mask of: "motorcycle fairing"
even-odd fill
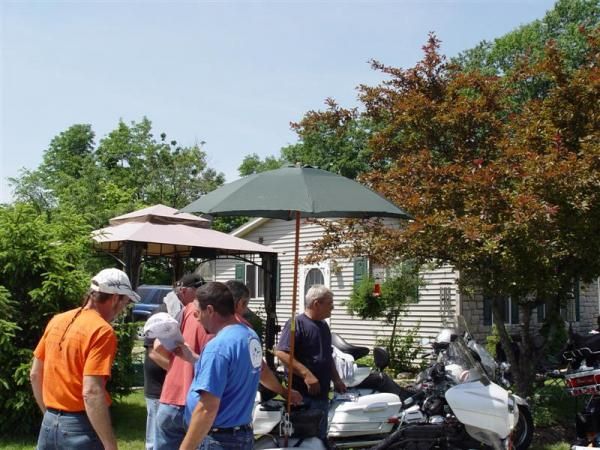
[[[454,386],[446,391],[446,399],[453,412],[461,423],[468,427],[477,428],[492,431],[501,439],[506,439],[518,421],[518,408],[515,402],[503,388],[491,382],[485,386],[481,381],[475,381]]]

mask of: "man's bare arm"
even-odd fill
[[[309,369],[308,369],[296,359],[294,359],[293,366],[293,372],[301,377],[304,381],[307,386],[308,390],[311,395],[316,395],[320,393],[320,385],[319,381]],[[284,351],[276,350],[275,354],[279,360],[289,368],[291,359],[290,354]]]
[[[260,381],[261,384],[268,389],[280,395],[285,398],[287,397],[287,389],[281,384],[279,380],[263,359],[263,363],[261,368]],[[291,397],[291,403],[295,405],[302,403],[302,397],[300,393],[292,388]]]
[[[199,445],[209,432],[212,427],[218,411],[221,399],[205,391],[202,391],[200,399],[192,414],[188,430],[180,447],[180,450],[196,450]]]
[[[161,345],[155,345],[159,341],[155,339],[153,348],[147,348],[148,353],[148,357],[159,366],[165,370],[167,370],[169,366],[171,354]]]
[[[33,359],[32,366],[30,372],[30,380],[33,392],[34,397],[43,415],[46,410],[43,400],[43,396],[42,392],[43,388],[43,373],[44,361],[34,357]]]
[[[106,378],[102,376],[84,376],[83,383],[83,396],[86,413],[93,427],[106,450],[115,450],[118,448],[116,439],[112,428],[108,406],[105,396],[104,384]]]

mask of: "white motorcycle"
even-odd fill
[[[500,386],[492,382],[485,372],[476,351],[468,348],[465,330],[455,328],[443,330],[432,345],[436,356],[436,362],[419,376],[417,385],[419,398],[417,404],[403,408],[398,428],[385,439],[373,448],[373,450],[406,449],[466,449],[487,447],[498,450],[515,448],[515,433],[519,419],[519,401],[516,397]]]
[[[411,392],[398,386],[383,371],[390,360],[384,349],[377,349],[375,355],[376,371],[366,367],[356,367],[351,378],[345,380],[348,390],[345,394],[334,394],[328,414],[328,444],[316,437],[321,416],[317,410],[294,410],[289,418],[285,412],[285,405],[283,401],[271,400],[262,403],[258,394],[253,417],[254,432],[257,439],[254,446],[254,450],[275,449],[282,448],[285,435],[289,436],[287,448],[326,450],[331,443],[336,449],[351,448],[368,448],[378,443],[392,432],[397,425],[399,416],[405,400],[410,397]],[[366,347],[353,346],[334,334],[332,341],[334,346],[357,359],[370,353]]]

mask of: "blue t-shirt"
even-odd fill
[[[324,321],[317,321],[313,320],[303,313],[296,317],[296,324],[294,350],[295,359],[302,363],[320,382],[320,394],[314,398],[328,398],[328,393],[330,388],[333,359],[332,354],[331,333],[328,324]],[[282,331],[277,348],[282,351],[290,352],[290,340],[291,322],[288,320]],[[309,396],[307,387],[303,379],[294,373],[292,387],[297,390],[304,396]]]
[[[220,399],[220,405],[213,427],[225,428],[249,424],[252,420],[252,412],[259,381],[262,362],[262,351],[260,342],[255,332],[251,329],[241,324],[225,326],[205,347],[200,358],[196,363],[194,377],[186,398],[185,418],[186,424],[190,423],[192,413],[201,397],[201,391],[206,391]]]

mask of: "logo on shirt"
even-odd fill
[[[249,343],[249,347],[250,359],[253,367],[256,369],[260,368],[262,365],[262,349],[259,340],[255,338],[250,338]]]

